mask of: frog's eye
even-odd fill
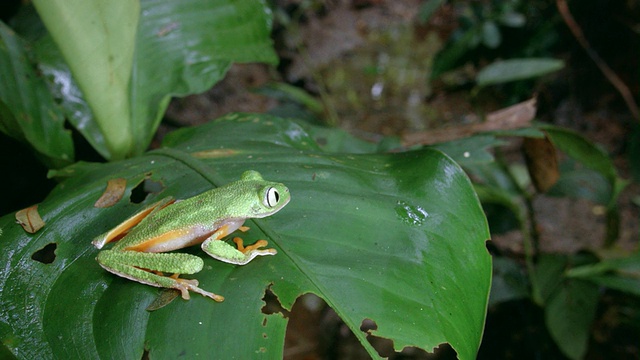
[[[269,207],[274,207],[278,204],[280,197],[280,196],[278,192],[276,188],[271,187],[266,191],[265,204]]]

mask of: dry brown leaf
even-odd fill
[[[523,147],[529,173],[533,184],[539,192],[545,192],[551,188],[558,180],[560,176],[558,165],[557,153],[555,148],[548,138],[524,138]]]
[[[511,130],[530,126],[531,122],[534,118],[536,113],[536,99],[534,98],[488,114],[485,121],[481,123],[465,125],[442,129],[432,130],[422,132],[403,134],[402,139],[403,145],[407,147],[417,145],[428,145],[450,141],[470,136],[482,132],[502,130]]]
[[[485,123],[479,124],[484,131],[493,130],[504,130],[521,128],[529,126],[531,122],[535,117],[537,109],[537,98],[532,98],[523,102],[510,106],[506,108],[489,113]]]
[[[33,205],[33,206],[20,210],[16,213],[15,217],[17,223],[21,225],[26,232],[31,233],[35,233],[42,228],[45,224],[40,215],[37,209],[39,205]]]
[[[126,189],[126,179],[122,178],[117,178],[109,180],[106,188],[101,197],[95,202],[94,207],[100,208],[104,208],[112,206],[118,202],[122,197]]]

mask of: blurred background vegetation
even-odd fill
[[[382,150],[434,144],[461,163],[475,183],[493,232],[488,246],[494,257],[494,283],[480,358],[599,358],[636,359],[640,356],[640,321],[638,235],[640,160],[640,129],[638,122],[640,43],[640,2],[627,0],[558,1],[486,0],[271,0],[274,45],[280,60],[277,67],[259,64],[234,65],[221,83],[205,93],[172,100],[151,147],[158,144],[163,135],[176,128],[201,123],[233,111],[260,112],[305,119],[313,124],[340,127]],[[308,295],[297,303],[291,315],[285,353],[290,358],[357,358],[364,356],[357,342],[321,300]],[[1,167],[14,170],[3,177],[4,189],[13,189],[2,202],[1,215],[40,201],[55,183],[44,180],[47,169],[26,144],[0,134]],[[481,125],[495,111],[533,99],[537,99],[535,121],[547,136],[498,128],[487,136]],[[76,160],[102,161],[103,157],[74,129]],[[9,25],[30,7],[29,1],[3,1],[2,20]],[[491,158],[464,160],[468,155],[455,149],[490,150]],[[574,308],[562,307],[555,298],[575,297]],[[420,350],[407,349],[402,357],[427,358]],[[443,345],[436,353],[442,359],[455,355]],[[553,174],[536,181],[537,174],[547,171]],[[342,149],[357,148],[361,145],[341,144]],[[390,345],[378,340],[381,349]]]

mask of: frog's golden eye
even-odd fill
[[[265,205],[269,207],[275,207],[278,203],[280,199],[280,196],[276,188],[272,187],[271,187],[267,189],[265,200]]]

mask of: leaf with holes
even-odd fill
[[[270,289],[284,309],[289,310],[300,295],[313,292],[326,301],[352,330],[372,357],[378,355],[359,326],[368,318],[377,325],[370,335],[392,339],[396,351],[412,345],[429,351],[443,343],[450,343],[461,359],[473,359],[481,340],[491,276],[491,260],[484,243],[489,237],[487,223],[471,183],[458,165],[440,152],[428,149],[394,154],[356,154],[323,152],[300,126],[291,121],[268,116],[234,114],[198,128],[183,129],[167,136],[162,148],[131,160],[105,164],[79,163],[56,174],[66,177],[38,208],[47,225],[37,234],[27,234],[8,216],[1,219],[0,261],[3,265],[0,280],[0,331],[3,346],[20,358],[141,358],[146,351],[151,359],[204,356],[211,358],[282,358],[286,319],[279,313],[263,314],[265,290]],[[145,310],[163,291],[106,273],[95,261],[97,251],[90,243],[92,238],[107,230],[148,204],[168,195],[183,199],[237,179],[247,168],[259,171],[267,179],[282,182],[290,188],[292,202],[272,217],[247,221],[250,230],[243,235],[247,244],[264,237],[279,251],[276,256],[259,258],[242,267],[214,261],[197,247],[181,250],[205,258],[205,269],[191,277],[199,279],[201,287],[226,296],[222,304],[194,294],[189,302],[179,298],[152,313]],[[94,208],[109,179],[126,178],[125,197],[115,205],[107,208]],[[149,192],[141,205],[130,200],[146,182],[164,185],[160,192]],[[49,264],[31,257],[50,243],[55,245],[54,258]]]

